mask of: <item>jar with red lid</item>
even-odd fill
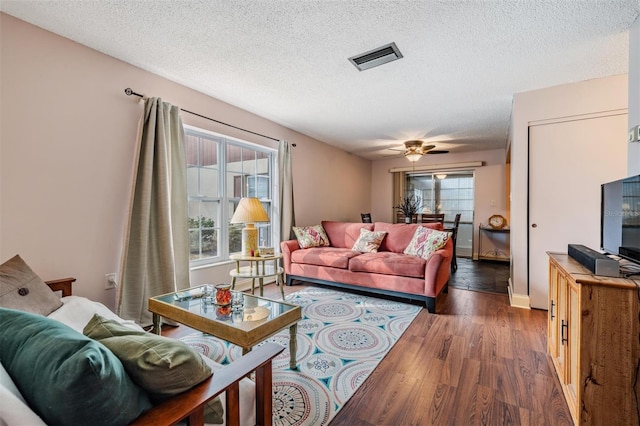
[[[231,286],[230,284],[219,284],[215,286],[216,290],[216,303],[219,305],[229,305],[232,300],[232,294],[230,290]]]

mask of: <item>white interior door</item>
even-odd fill
[[[617,114],[530,126],[529,150],[529,291],[531,308],[548,309],[548,262],[547,251],[567,252],[567,244],[581,244],[599,251],[600,211],[600,184],[627,176],[627,155],[626,136],[627,114]]]

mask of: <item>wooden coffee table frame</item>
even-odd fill
[[[161,299],[169,297],[173,298],[174,293],[169,293],[162,295],[149,298],[149,311],[153,313],[154,333],[161,334],[161,316],[194,329],[211,335],[241,347],[245,355],[252,347],[263,341],[287,327],[289,328],[290,369],[296,370],[297,332],[297,323],[301,318],[301,310],[300,306],[256,296],[245,294],[245,305],[247,299],[252,297],[272,303],[291,306],[291,308],[274,318],[256,321],[257,325],[246,329],[234,325],[230,322],[209,317]],[[194,297],[188,302],[199,304],[203,303],[202,298]],[[198,295],[198,287],[187,290]],[[215,310],[215,304],[211,309]]]

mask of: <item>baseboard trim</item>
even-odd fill
[[[525,309],[530,309],[530,299],[528,295],[520,294],[513,293],[512,286],[511,278],[509,278],[508,293],[509,294],[510,306]]]

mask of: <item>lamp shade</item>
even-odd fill
[[[231,219],[230,223],[243,223],[247,225],[241,230],[242,254],[246,256],[253,256],[258,246],[258,230],[254,225],[255,222],[269,222],[269,218],[259,199],[255,198],[242,198],[239,203]]]
[[[231,219],[230,223],[246,223],[265,222],[269,222],[269,218],[264,208],[258,198],[252,198],[242,198],[239,203]]]

